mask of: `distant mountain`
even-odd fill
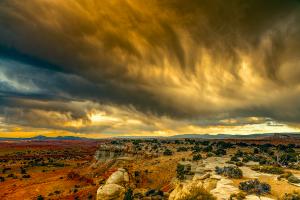
[[[219,134],[215,135],[207,134],[183,134],[166,137],[158,136],[119,136],[111,138],[113,139],[291,139],[296,138],[294,139],[300,140],[300,133],[298,132],[296,133],[267,133],[255,134],[241,135]],[[0,136],[0,141],[9,140],[21,141],[24,140],[36,141],[55,140],[57,141],[62,140],[96,140],[96,139],[80,137],[72,136],[67,136],[49,137],[41,135],[29,138],[7,138],[3,137],[2,139]]]
[[[40,135],[38,136],[37,136],[29,138],[6,138],[4,137],[0,138],[0,141],[7,140],[21,140],[19,141],[26,140],[35,141],[52,140],[94,140],[90,138],[79,137],[71,136],[63,136],[53,137],[49,137],[41,135]]]
[[[256,134],[242,135],[238,135],[220,134],[215,135],[205,134],[186,134],[170,136],[169,138],[180,139],[185,139],[183,138],[190,139],[252,139],[265,138],[263,139],[270,138],[299,138],[300,140],[300,133],[263,133],[261,134]]]

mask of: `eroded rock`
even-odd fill
[[[125,195],[125,189],[124,187],[117,184],[106,184],[104,185],[99,187],[97,191],[97,200],[123,200]]]
[[[109,177],[104,185],[100,186],[97,191],[97,200],[123,200],[125,195],[126,187],[129,181],[129,177],[128,174],[125,169],[120,168]]]
[[[128,174],[125,169],[119,168],[118,171],[115,172],[107,179],[106,184],[113,184],[124,185],[124,186],[129,182],[129,178]]]
[[[231,184],[233,183],[230,179],[224,178],[222,178],[222,179],[218,181],[215,189],[211,190],[211,194],[213,194],[217,199],[218,200],[225,200],[229,199],[230,195],[235,193],[239,192],[239,189]]]

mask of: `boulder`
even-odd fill
[[[219,181],[218,181],[215,189],[211,190],[211,194],[213,194],[217,199],[218,200],[227,200],[229,199],[231,194],[238,193],[239,191],[240,190],[236,187],[232,186],[232,182],[233,183],[230,179],[224,178]]]
[[[109,177],[104,185],[100,186],[97,191],[97,200],[123,200],[125,195],[126,188],[125,188],[128,182],[129,182],[129,178],[128,174],[125,169],[120,168]]]
[[[125,169],[119,168],[118,171],[114,172],[108,179],[106,182],[106,184],[112,184],[125,185],[129,182],[129,178],[128,174]]]
[[[191,189],[194,187],[203,187],[203,185],[201,181],[191,181],[187,183],[181,183],[176,186],[174,190],[170,193],[169,198],[169,200],[177,200],[181,199],[187,195],[190,194]]]
[[[99,187],[97,191],[97,200],[123,200],[125,195],[125,188],[122,186],[115,184],[106,184],[104,185]]]

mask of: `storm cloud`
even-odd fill
[[[220,132],[224,129],[232,130],[256,124],[266,124],[272,126],[272,122],[298,128],[300,121],[300,106],[298,102],[300,95],[300,2],[296,0],[283,1],[279,0],[251,0],[247,1],[237,0],[224,1],[220,0],[147,0],[105,0],[101,1],[91,0],[1,0],[0,5],[0,116],[6,127],[11,125],[69,131],[79,133],[103,133],[120,134],[144,132],[155,134],[166,129],[169,133],[196,132],[208,127],[207,132]],[[100,113],[106,123],[95,124],[92,116]]]

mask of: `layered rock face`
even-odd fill
[[[126,187],[127,186],[129,182],[129,178],[128,174],[125,169],[119,168],[118,171],[114,172],[107,180],[105,184],[99,187],[97,191],[97,200],[123,200],[125,195]]]
[[[106,145],[102,145],[96,152],[95,155],[95,159],[98,161],[104,161],[110,160],[121,157],[128,156],[132,156],[129,151],[129,147],[121,146]]]

